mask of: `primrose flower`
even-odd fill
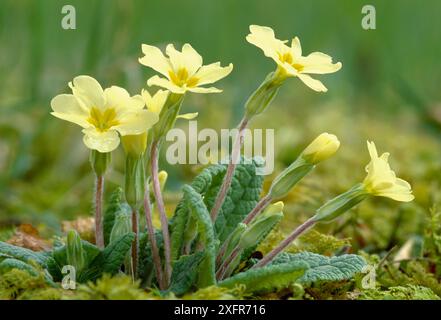
[[[73,94],[61,94],[53,98],[51,102],[51,106],[53,111],[51,114],[56,117],[76,124],[82,127],[84,135],[83,141],[88,148],[103,153],[107,153],[116,149],[120,142],[120,136],[133,135],[141,134],[158,121],[158,117],[154,112],[143,109],[145,104],[141,96],[130,96],[126,90],[120,87],[114,86],[103,90],[100,84],[93,77],[83,75],[74,78],[69,84]]]
[[[338,149],[340,145],[340,142],[336,136],[332,134],[326,133],[321,133],[315,140],[309,144],[307,148],[303,151],[302,156],[305,160],[309,161],[312,163],[316,164],[327,159],[333,155]]]
[[[364,188],[371,194],[377,196],[387,197],[397,201],[409,202],[415,198],[412,193],[410,184],[404,180],[396,177],[395,173],[391,169],[388,163],[389,153],[384,153],[379,157],[374,143],[368,141],[367,144],[371,159],[370,163],[366,166],[367,175],[363,182]]]
[[[201,86],[213,83],[225,77],[232,71],[233,67],[231,63],[226,67],[221,67],[220,62],[213,63],[208,65],[203,66],[203,59],[190,44],[184,44],[181,51],[176,50],[172,43],[166,46],[166,51],[167,57],[162,53],[160,49],[154,46],[143,44],[142,49],[145,56],[139,59],[140,63],[162,74],[166,78],[162,78],[157,75],[150,78],[146,83],[150,86],[155,85],[166,89],[176,94],[183,94],[188,91],[199,93],[217,93],[223,91],[213,87],[206,88]]]
[[[143,89],[141,94],[143,98],[148,110],[153,112],[159,116],[162,109],[166,102],[169,95],[169,91],[165,90],[159,90],[153,95],[150,94],[147,90]],[[198,113],[197,112],[195,113],[189,113],[178,115],[177,118],[180,118],[189,120],[193,119],[197,117]]]
[[[334,64],[330,56],[320,52],[314,52],[306,56],[302,56],[302,50],[300,40],[296,36],[292,41],[290,46],[287,45],[288,40],[280,40],[276,38],[273,29],[264,26],[250,25],[250,33],[246,38],[248,42],[258,47],[263,51],[265,56],[272,58],[278,64],[278,71],[281,78],[290,77],[297,77],[306,85],[312,89],[319,92],[326,92],[327,88],[318,80],[312,78],[309,74],[324,74],[333,73],[339,70],[343,65],[339,62]]]

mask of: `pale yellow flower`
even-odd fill
[[[316,164],[327,159],[336,153],[340,145],[340,142],[336,136],[332,134],[326,133],[322,133],[311,142],[303,152],[302,157],[306,160],[314,164]]]
[[[374,143],[368,141],[367,144],[371,159],[370,163],[366,166],[367,175],[363,183],[366,190],[371,194],[377,196],[387,197],[397,201],[401,201],[406,202],[411,201],[415,198],[413,197],[410,184],[404,180],[396,177],[395,173],[391,169],[388,162],[389,153],[384,153],[379,157]]]
[[[302,56],[302,50],[300,40],[296,36],[292,41],[290,46],[287,45],[287,40],[280,40],[276,38],[273,29],[264,26],[250,25],[250,33],[246,38],[248,42],[258,47],[264,52],[265,56],[272,58],[278,64],[278,71],[281,77],[297,77],[306,85],[312,89],[319,92],[326,92],[327,88],[318,80],[312,78],[309,74],[324,74],[333,73],[341,69],[342,65],[340,62],[334,64],[330,56],[320,52],[314,52],[306,56]]]
[[[140,95],[131,97],[125,89],[115,86],[103,90],[101,86],[94,78],[87,76],[77,76],[69,85],[73,94],[62,94],[55,97],[51,100],[52,115],[58,118],[77,124],[83,128],[84,137],[83,141],[88,148],[104,153],[110,152],[116,149],[120,142],[120,136],[141,134],[158,121],[158,116],[153,112],[144,109],[145,103]]]
[[[162,78],[156,75],[150,78],[147,83],[150,86],[159,86],[177,94],[183,94],[188,91],[199,93],[215,93],[223,91],[213,87],[206,88],[202,85],[211,84],[225,77],[232,71],[233,67],[231,63],[226,67],[221,67],[219,62],[214,63],[204,66],[202,58],[190,44],[184,44],[181,51],[176,50],[172,44],[167,45],[166,50],[167,57],[162,53],[160,49],[154,46],[143,44],[142,49],[145,56],[139,59],[140,63],[155,70],[166,77]]]
[[[159,116],[161,111],[167,100],[169,93],[169,91],[165,90],[159,90],[153,95],[151,95],[148,91],[143,89],[141,94],[144,100],[148,110],[153,112]],[[178,115],[177,118],[180,118],[189,120],[193,119],[197,117],[198,113],[197,112],[195,113],[189,113]]]

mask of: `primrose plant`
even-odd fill
[[[319,51],[303,56],[299,38],[294,38],[290,44],[276,38],[272,28],[252,25],[246,41],[262,49],[264,55],[276,61],[277,69],[267,75],[261,84],[248,98],[228,164],[214,164],[204,169],[191,184],[183,187],[183,196],[170,220],[167,215],[162,193],[168,174],[159,170],[159,153],[167,132],[173,128],[177,119],[194,119],[198,114],[179,114],[186,94],[218,93],[222,90],[207,86],[227,76],[233,69],[232,63],[224,68],[219,62],[204,65],[202,57],[188,44],[184,44],[180,52],[170,43],[164,53],[156,46],[142,45],[143,56],[138,62],[160,73],[148,79],[147,85],[163,88],[152,94],[146,90],[132,97],[125,89],[115,86],[104,89],[93,77],[79,75],[68,84],[73,93],[57,95],[51,102],[53,116],[82,126],[84,144],[90,149],[90,162],[96,177],[94,202],[95,206],[95,245],[81,239],[73,229],[68,234],[65,243],[57,243],[52,251],[39,253],[0,242],[0,271],[18,267],[35,274],[40,267],[45,270],[48,281],[55,284],[63,279],[62,268],[68,264],[76,269],[76,282],[94,281],[104,274],[127,273],[147,287],[180,295],[195,289],[215,285],[226,287],[242,285],[251,293],[283,288],[295,282],[306,283],[350,279],[365,266],[366,262],[361,256],[350,254],[328,257],[308,252],[294,254],[283,252],[297,237],[318,223],[331,221],[371,196],[387,197],[399,201],[412,201],[411,186],[404,180],[397,178],[389,166],[387,153],[378,156],[374,142],[367,142],[371,160],[366,169],[367,175],[364,180],[321,206],[311,217],[295,229],[277,246],[260,260],[252,257],[256,248],[282,219],[284,206],[280,200],[303,178],[322,162],[333,156],[341,144],[335,135],[322,133],[299,154],[296,160],[274,179],[267,193],[261,197],[263,177],[255,172],[263,165],[261,158],[246,159],[240,155],[245,129],[252,120],[266,110],[288,78],[296,77],[313,90],[319,92],[327,92],[326,86],[309,75],[333,73],[341,69],[341,63],[333,63],[331,57]],[[110,164],[112,153],[121,143],[125,152],[125,185],[113,193],[105,211],[103,212],[104,178]],[[153,212],[159,213],[160,229],[156,230],[153,220]]]

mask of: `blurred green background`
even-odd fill
[[[315,93],[296,79],[289,80],[268,112],[255,121],[254,127],[274,128],[276,132],[276,169],[282,168],[295,158],[297,152],[316,135],[324,131],[337,133],[342,141],[341,151],[333,160],[321,166],[317,174],[300,185],[287,200],[288,219],[299,211],[307,215],[323,201],[362,179],[368,158],[365,143],[366,139],[374,139],[380,152],[392,152],[392,165],[401,176],[413,184],[417,201],[400,207],[391,201],[376,200],[373,209],[368,204],[361,207],[366,213],[361,219],[381,234],[377,241],[390,242],[390,228],[381,236],[383,225],[376,220],[384,216],[394,220],[399,212],[408,212],[408,225],[400,230],[404,236],[419,231],[429,207],[437,202],[440,164],[439,124],[441,117],[440,20],[441,2],[437,0],[350,1],[338,0],[221,0],[150,1],[132,0],[74,0],[66,2],[57,0],[2,0],[0,8],[0,220],[2,224],[25,222],[42,223],[57,229],[59,220],[88,215],[90,211],[93,179],[88,162],[88,152],[82,143],[82,135],[78,127],[49,116],[51,97],[68,91],[67,84],[75,75],[86,74],[96,77],[104,87],[112,85],[124,86],[133,94],[138,93],[153,73],[138,63],[142,42],[162,47],[169,43],[182,44],[189,41],[201,54],[207,63],[218,61],[234,64],[233,74],[216,85],[225,91],[221,94],[189,96],[185,103],[185,111],[200,113],[199,127],[227,128],[235,126],[243,111],[242,105],[250,93],[274,67],[274,63],[263,56],[260,50],[244,41],[250,24],[271,25],[280,39],[290,39],[296,35],[301,39],[304,53],[319,51],[327,53],[343,63],[343,69],[335,74],[317,77],[330,89],[326,94]],[[170,173],[168,198],[171,204],[183,182],[190,181],[199,167],[172,167],[164,165]],[[363,30],[361,26],[361,8],[366,4],[375,5],[377,15],[376,30]],[[66,3],[76,7],[76,30],[64,30],[61,26],[61,9]],[[122,183],[123,159],[119,150],[115,155],[113,169],[108,178],[109,190]]]

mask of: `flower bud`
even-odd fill
[[[369,193],[367,192],[362,184],[357,184],[352,188],[344,193],[332,199],[319,208],[316,213],[312,219],[317,222],[327,222],[332,220],[349,210],[368,197]]]
[[[338,149],[340,145],[340,143],[338,139],[335,135],[326,133],[321,133],[315,140],[309,144],[307,148],[303,151],[301,156],[307,161],[313,164],[316,164],[327,159],[333,155]]]
[[[230,235],[228,239],[228,242],[225,253],[224,252],[224,257],[228,257],[236,247],[238,245],[242,235],[248,227],[247,225],[243,223],[239,223],[237,226]]]
[[[158,178],[160,186],[161,192],[164,188],[168,177],[168,173],[164,170],[163,170],[158,173]]]
[[[160,186],[160,190],[162,191],[164,189],[166,182],[168,178],[168,174],[165,170],[161,170],[158,174],[158,178]],[[149,183],[150,199],[153,204],[155,202],[155,198],[153,190],[153,183],[150,179]]]
[[[90,160],[92,168],[95,173],[98,177],[102,177],[105,173],[109,164],[110,164],[111,160],[111,153],[103,153],[99,152],[96,150],[91,150],[90,156]]]
[[[143,202],[144,195],[145,189],[145,178],[144,163],[142,155],[138,157],[133,157],[127,154],[126,161],[125,184],[125,194],[126,200],[132,209],[138,210],[142,206]]]
[[[120,212],[116,215],[115,219],[114,224],[111,231],[110,238],[110,243],[114,242],[121,237],[131,232],[132,231],[131,220],[131,216],[128,214],[121,212]]]
[[[279,201],[269,205],[263,212],[262,215],[269,215],[275,213],[283,212],[284,207],[284,203],[283,201]]]
[[[250,119],[254,116],[259,114],[265,111],[274,98],[278,91],[283,81],[277,74],[276,72],[271,72],[265,79],[255,92],[250,96],[245,105],[246,113],[245,117]]]
[[[283,217],[283,212],[279,211],[278,212],[270,210],[269,212],[265,212],[260,216],[251,224],[248,227],[244,232],[239,242],[239,247],[245,250],[251,247],[257,246]]]
[[[269,193],[270,197],[274,199],[280,198],[285,196],[300,180],[314,168],[314,165],[306,161],[301,157],[299,157],[288,167],[279,174],[274,180],[270,188]]]
[[[168,97],[164,105],[161,110],[159,117],[159,121],[153,126],[153,130],[154,136],[155,141],[158,141],[167,134],[168,131],[173,128],[177,118],[183,101],[184,95],[172,93],[168,95]]]
[[[67,263],[75,268],[76,272],[80,271],[84,268],[85,264],[85,260],[83,248],[81,239],[78,233],[74,230],[70,230],[67,235],[66,253],[67,255]]]
[[[133,157],[138,157],[144,154],[145,151],[147,146],[147,132],[137,135],[132,135],[122,136],[121,139],[123,147],[127,155],[129,155]]]

